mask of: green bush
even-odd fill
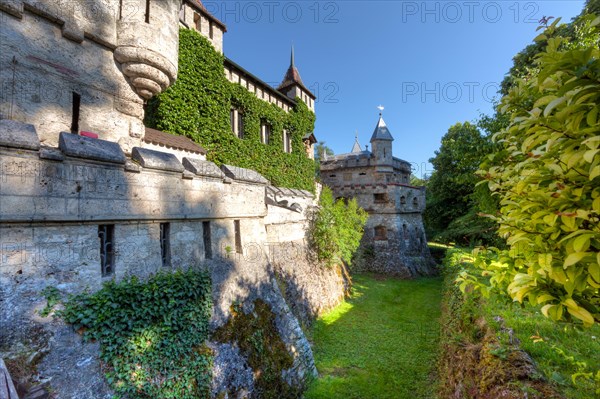
[[[339,262],[351,263],[354,254],[358,248],[364,232],[364,227],[368,218],[367,212],[359,207],[355,199],[349,200],[347,204],[342,200],[334,200],[332,192],[328,187],[324,187],[321,194],[318,211],[315,213],[310,232],[311,241],[315,249],[319,260],[324,261],[329,265]]]
[[[256,170],[277,186],[302,189],[314,192],[314,161],[307,157],[302,137],[314,130],[315,115],[300,99],[296,99],[296,106],[288,113],[275,105],[259,99],[242,86],[228,81],[224,75],[223,55],[216,51],[209,41],[193,30],[182,28],[180,33],[178,78],[174,85],[150,101],[146,113],[146,124],[166,132],[186,136],[197,142],[208,150],[207,159],[219,165],[228,164]],[[230,125],[230,111],[233,106],[243,114],[244,138],[240,139],[232,133]],[[271,136],[268,145],[260,142],[260,121],[266,121],[271,127]],[[292,153],[284,153],[283,148],[283,129],[292,134]]]
[[[101,360],[105,363],[106,377],[108,382],[118,395],[132,399],[144,398],[179,399],[208,398],[212,364],[212,351],[204,345],[208,335],[212,305],[211,294],[211,282],[207,273],[190,271],[156,275],[144,283],[134,277],[119,283],[109,282],[95,294],[82,294],[71,298],[59,314],[88,340],[94,340],[100,342]]]

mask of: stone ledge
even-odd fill
[[[252,170],[224,164],[221,167],[221,169],[225,174],[228,177],[235,180],[248,182],[266,185],[269,184],[269,181],[256,171]]]
[[[118,143],[108,141],[99,139],[95,139],[61,131],[59,139],[59,148],[65,155],[78,158],[88,159],[108,162],[121,164],[125,164],[126,159],[124,154]]]
[[[167,171],[170,171],[182,173],[184,168],[175,155],[168,153],[137,147],[134,147],[132,151],[132,159],[140,164],[144,168]]]
[[[55,148],[47,147],[41,147],[39,153],[40,160],[41,159],[51,160],[63,162],[65,158],[65,157],[63,153],[59,150]]]
[[[183,160],[183,165],[186,170],[195,174],[199,176],[212,177],[216,178],[221,179],[225,176],[223,172],[219,169],[217,165],[209,161],[192,158],[184,157]]]
[[[25,149],[36,150],[40,150],[40,142],[35,128],[33,125],[11,120],[0,120],[0,146]]]

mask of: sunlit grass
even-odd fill
[[[307,399],[328,398],[352,399],[419,398],[433,399],[435,390],[432,375],[435,365],[439,328],[438,319],[440,315],[441,283],[440,279],[423,279],[411,281],[392,279],[379,279],[372,276],[355,276],[354,293],[351,299],[325,315],[317,322],[313,331],[314,351],[320,378],[313,383],[306,395]]]

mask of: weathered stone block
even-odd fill
[[[183,165],[185,169],[197,175],[201,176],[219,178],[223,178],[225,175],[217,165],[209,161],[192,158],[184,157],[183,160]]]
[[[114,163],[125,164],[126,158],[118,143],[81,136],[74,134],[61,131],[59,139],[59,148],[66,156],[109,162]]]
[[[64,161],[65,157],[63,153],[59,150],[55,148],[47,147],[41,147],[40,150],[39,155],[40,159],[44,159],[58,161]]]
[[[37,150],[40,148],[40,142],[34,126],[33,125],[11,120],[0,120],[0,146]]]
[[[134,147],[132,151],[132,159],[145,168],[177,172],[183,172],[184,168],[175,155],[171,154],[138,147]]]
[[[231,179],[249,182],[268,185],[269,181],[257,172],[253,170],[238,167],[229,165],[222,165],[221,168],[225,175]]]

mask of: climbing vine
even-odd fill
[[[208,40],[195,31],[182,28],[180,34],[178,79],[175,84],[150,102],[146,114],[146,124],[164,131],[189,137],[208,150],[207,159],[218,164],[228,164],[256,170],[277,186],[302,189],[314,191],[314,161],[308,158],[301,137],[314,130],[315,114],[298,98],[296,106],[288,113],[275,105],[261,100],[240,85],[229,82],[224,73],[224,57],[212,46]],[[241,112],[244,128],[244,138],[240,139],[232,133],[230,125],[230,111],[233,106]],[[261,120],[271,125],[271,136],[268,144],[262,144],[260,138]],[[292,153],[283,152],[283,129],[292,134]]]
[[[88,340],[94,340],[100,343],[101,356],[107,380],[118,396],[132,399],[153,398],[175,399],[208,398],[212,364],[212,351],[204,345],[208,335],[212,305],[211,294],[211,283],[208,274],[191,271],[156,275],[144,283],[134,277],[119,283],[109,282],[95,294],[82,294],[71,298],[59,314]]]

